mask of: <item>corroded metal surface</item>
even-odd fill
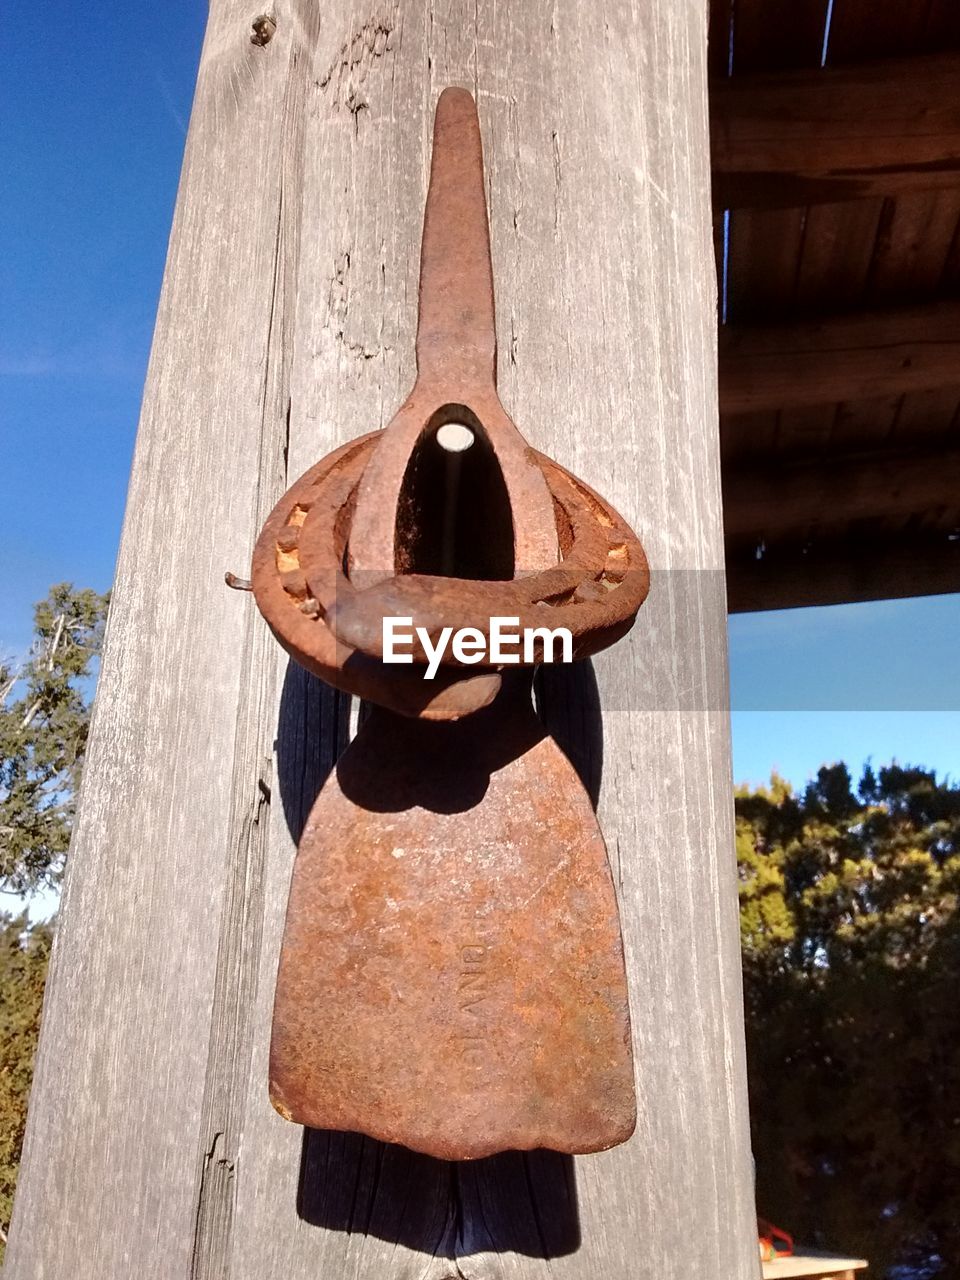
[[[478,119],[470,93],[447,89],[438,104],[422,249],[416,384],[388,427],[345,445],[302,476],[270,515],[255,549],[252,579],[258,605],[287,652],[325,680],[376,705],[315,801],[296,859],[278,977],[270,1066],[271,1096],[281,1115],[315,1127],[351,1129],[445,1158],[467,1159],[510,1148],[545,1146],[569,1153],[600,1150],[628,1138],[636,1122],[629,1017],[616,899],[602,837],[582,782],[533,712],[529,671],[460,665],[449,648],[435,680],[424,680],[425,647],[413,644],[413,666],[383,664],[382,619],[405,616],[434,639],[443,627],[473,627],[485,638],[493,616],[516,618],[520,627],[569,628],[576,658],[594,653],[628,631],[649,588],[646,560],[637,536],[601,496],[526,443],[497,397],[493,288]],[[443,455],[437,433],[449,423],[463,424],[470,447],[462,460]]]
[[[445,1158],[474,1158],[505,1149],[549,1148],[577,1153],[607,1148],[629,1136],[636,1122],[629,1020],[617,909],[606,853],[587,795],[566,758],[536,719],[525,689],[507,688],[492,707],[457,723],[430,725],[377,709],[365,723],[324,788],[304,831],[295,872],[278,981],[271,1059],[271,1094],[278,1111],[312,1127],[356,1130]]]
[[[564,557],[545,570],[502,581],[482,581],[409,573],[376,575],[370,570],[343,570],[349,528],[343,516],[356,501],[356,489],[380,443],[380,434],[354,441],[305,473],[270,516],[255,550],[253,575],[260,606],[282,644],[304,665],[337,686],[406,713],[449,719],[434,703],[422,703],[429,694],[419,670],[395,689],[399,667],[384,668],[365,659],[381,658],[383,616],[409,616],[433,635],[444,626],[475,628],[487,636],[491,616],[517,616],[520,627],[567,627],[574,637],[574,657],[586,657],[609,644],[630,626],[648,589],[649,574],[639,541],[620,516],[585,484],[542,455],[529,450],[553,500],[550,522]],[[423,662],[423,649],[415,641],[412,653]],[[445,662],[456,662],[448,649]]]
[[[643,548],[625,521],[597,493],[550,460],[532,450],[505,412],[497,394],[493,295],[479,128],[473,98],[464,90],[446,90],[439,100],[422,248],[416,384],[386,429],[351,442],[311,469],[288,491],[268,520],[255,550],[253,580],[258,604],[283,646],[303,665],[334,685],[405,713],[439,719],[460,716],[489,703],[500,683],[495,671],[450,674],[426,684],[420,670],[381,669],[383,616],[408,616],[432,634],[445,626],[477,628],[486,637],[491,616],[518,617],[520,627],[567,627],[574,637],[574,657],[585,657],[610,644],[629,628],[650,586]],[[439,427],[452,420],[466,421],[478,436],[474,451],[488,463],[479,491],[480,521],[465,512],[458,538],[461,562],[479,545],[497,542],[483,571],[450,576],[435,572],[439,558],[423,554],[438,499],[437,486],[426,483]],[[446,667],[457,663],[450,648],[441,659]],[[414,657],[424,660],[422,646],[414,643]]]

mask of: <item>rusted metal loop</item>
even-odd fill
[[[444,627],[473,628],[488,640],[492,617],[516,617],[520,628],[565,627],[572,633],[574,656],[585,657],[606,645],[608,630],[633,619],[649,588],[648,566],[638,539],[616,512],[562,468],[543,457],[538,458],[548,488],[568,532],[569,546],[558,566],[509,581],[479,581],[412,574],[396,575],[367,587],[342,572],[337,561],[324,552],[330,531],[320,521],[307,520],[302,533],[302,562],[309,585],[324,609],[329,628],[338,638],[371,656],[382,656],[383,617],[411,617],[413,629],[420,627],[434,640]],[[415,660],[428,657],[416,640],[412,649]],[[450,648],[444,656],[448,662],[457,663]]]
[[[309,596],[298,561],[297,532],[316,499],[317,489],[329,472],[336,470],[357,453],[364,453],[378,432],[352,441],[324,458],[291,486],[266,521],[253,552],[252,582],[257,605],[280,644],[301,666],[345,693],[366,698],[403,715],[429,720],[455,720],[490,704],[500,690],[500,675],[492,671],[477,672],[464,680],[461,672],[439,672],[434,680],[427,682],[418,666],[386,666],[338,640],[322,619],[317,602]]]
[[[473,99],[465,90],[450,89],[438,103],[422,248],[416,385],[387,427],[336,451],[297,482],[270,516],[256,548],[253,579],[257,602],[278,638],[296,659],[336,686],[417,718],[456,718],[489,703],[499,689],[497,671],[483,662],[466,670],[454,644],[441,651],[439,679],[425,682],[423,668],[430,656],[420,636],[434,644],[443,630],[472,629],[488,648],[493,618],[516,619],[516,629],[541,635],[531,649],[516,653],[518,663],[531,666],[543,659],[543,632],[569,631],[574,658],[585,658],[626,633],[649,589],[649,569],[639,539],[616,511],[583,482],[529,446],[502,406],[496,388],[496,338],[479,124]],[[432,536],[428,509],[417,505],[415,477],[440,424],[463,417],[480,443],[488,487],[474,505],[466,536],[468,552],[492,540],[502,549],[492,572],[455,562],[438,574],[421,548]],[[385,617],[410,618],[412,665],[382,664]],[[444,479],[433,473],[429,499],[435,504]]]
[[[556,567],[509,581],[479,581],[409,574],[380,578],[368,587],[344,570],[357,488],[378,435],[363,438],[311,470],[282,500],[258,543],[256,563],[266,568],[269,556],[268,529],[273,542],[274,572],[287,596],[285,626],[268,614],[276,632],[297,632],[289,637],[299,654],[322,648],[328,666],[341,670],[331,640],[369,658],[381,659],[384,616],[410,617],[433,638],[444,627],[473,627],[488,639],[491,617],[517,617],[519,627],[569,628],[575,657],[585,657],[608,645],[632,621],[649,588],[649,568],[639,540],[622,518],[585,484],[542,455],[535,455],[554,503],[563,558]],[[428,659],[417,641],[411,650],[416,662]],[[380,701],[361,677],[362,695]],[[316,601],[317,609],[304,608],[305,601]]]

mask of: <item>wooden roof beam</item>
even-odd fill
[[[831,69],[751,75],[711,81],[710,92],[714,204],[719,207],[788,207],[921,190],[960,186],[960,54],[945,54]]]
[[[787,325],[753,326],[724,326],[720,333],[719,366],[720,412],[730,414],[807,406],[960,386],[960,303],[944,302],[919,307],[861,313]]]
[[[806,529],[877,519],[892,520],[960,510],[960,447],[889,451],[881,454],[806,459],[793,463],[727,466],[723,473],[724,527],[728,555],[732,549],[801,539]]]
[[[773,550],[759,559],[743,555],[728,555],[726,570],[729,613],[816,606],[953,593],[960,591],[960,542],[942,535],[908,540],[898,538],[881,543],[830,541],[802,550]]]

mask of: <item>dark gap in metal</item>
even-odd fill
[[[476,415],[464,405],[446,404],[433,414],[408,461],[399,497],[395,533],[395,566],[398,573],[485,580],[508,581],[514,577],[514,529],[509,497],[501,468],[483,427]],[[449,453],[437,442],[437,431],[448,423],[461,423],[473,432],[473,443],[461,453]]]

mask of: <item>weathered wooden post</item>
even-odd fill
[[[7,1264],[13,1277],[303,1277],[606,1276],[751,1278],[758,1274],[747,1129],[733,845],[716,394],[704,13],[701,3],[495,4],[493,0],[381,5],[362,20],[345,1],[280,0],[264,15],[231,0],[213,0],[146,393],[82,802],[65,894]],[[354,1136],[303,1133],[273,1113],[266,1095],[266,1048],[282,918],[297,826],[347,733],[347,705],[281,659],[250,599],[223,589],[224,570],[246,571],[257,530],[287,481],[336,444],[382,424],[412,381],[418,245],[434,101],[447,84],[471,87],[483,118],[497,292],[501,395],[527,436],[603,491],[640,532],[655,571],[652,594],[631,637],[596,661],[602,743],[592,673],[544,681],[545,711],[594,785],[621,895],[638,1073],[639,1129],[627,1146],[574,1161],[542,1152],[452,1166]]]

